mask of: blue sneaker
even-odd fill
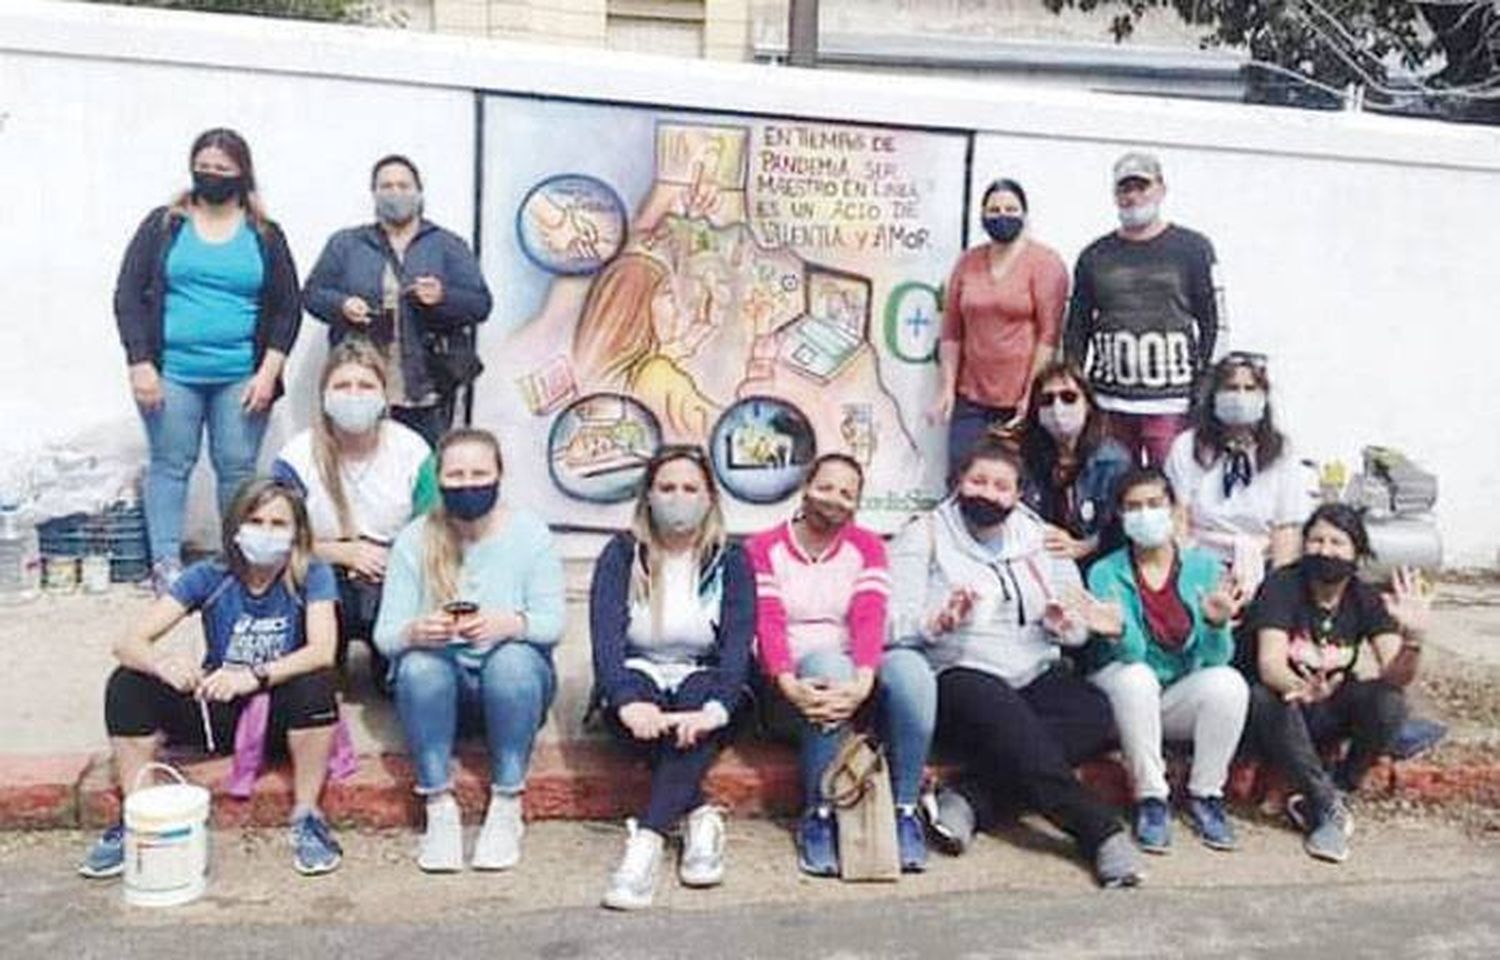
[[[922,823],[915,808],[896,808],[896,831],[902,872],[919,873],[925,871],[928,853]]]
[[[1159,798],[1145,798],[1139,802],[1136,810],[1135,825],[1136,842],[1142,851],[1154,854],[1167,854],[1170,850],[1171,842],[1170,812],[1166,802]]]
[[[1204,797],[1190,796],[1187,810],[1190,824],[1205,845],[1212,849],[1220,851],[1232,851],[1237,849],[1237,840],[1232,826],[1227,816],[1224,800],[1220,797]]]
[[[294,867],[298,873],[307,876],[326,874],[336,869],[341,862],[342,848],[333,838],[326,822],[316,814],[308,812],[293,822],[291,830],[291,840],[294,850]]]
[[[837,825],[830,812],[823,810],[811,810],[803,816],[798,826],[796,838],[800,870],[812,876],[834,877],[839,875],[839,863],[837,849]]]
[[[83,862],[78,869],[79,875],[93,879],[111,878],[123,874],[124,862],[124,833],[123,824],[117,823],[106,830],[92,846]]]

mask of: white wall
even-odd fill
[[[1442,524],[1450,563],[1494,565],[1500,520],[1487,495],[1500,481],[1499,407],[1488,362],[1500,346],[1492,319],[1493,212],[1500,197],[1500,130],[1407,120],[1019,89],[942,80],[831,74],[573,51],[393,32],[16,0],[0,9],[0,180],[10,188],[0,216],[0,294],[10,313],[0,333],[0,453],[104,423],[136,431],[109,309],[109,293],[120,253],[140,213],[183,183],[186,145],[199,128],[225,122],[248,134],[272,209],[284,222],[304,272],[330,230],[365,216],[367,164],[386,150],[409,150],[424,167],[434,217],[466,234],[472,214],[472,89],[977,131],[975,180],[1002,172],[1021,178],[1032,194],[1038,232],[1068,257],[1109,226],[1108,163],[1137,143],[1157,149],[1167,166],[1170,215],[1211,235],[1226,267],[1234,344],[1269,351],[1283,420],[1303,456],[1352,458],[1366,441],[1402,445],[1440,474]],[[299,354],[320,338],[312,320]]]

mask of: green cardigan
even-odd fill
[[[1181,650],[1174,651],[1160,645],[1150,634],[1146,623],[1128,546],[1115,551],[1096,561],[1089,571],[1088,586],[1091,593],[1102,600],[1119,602],[1123,609],[1123,632],[1118,639],[1097,638],[1091,643],[1093,668],[1097,669],[1111,662],[1145,663],[1152,669],[1163,687],[1200,668],[1228,664],[1233,656],[1233,640],[1230,625],[1213,626],[1205,620],[1202,609],[1202,598],[1216,589],[1224,575],[1221,561],[1215,554],[1196,548],[1179,548],[1178,594],[1191,615],[1193,628]]]

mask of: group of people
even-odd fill
[[[1397,736],[1429,619],[1416,576],[1401,571],[1384,595],[1356,576],[1370,543],[1358,513],[1336,502],[1315,507],[1272,415],[1264,358],[1234,353],[1212,363],[1213,297],[1207,241],[1160,220],[1161,174],[1154,157],[1129,153],[1115,167],[1121,228],[1082,255],[1064,341],[1079,344],[1088,373],[1056,350],[1068,279],[1056,257],[1025,235],[1026,193],[1002,179],[981,200],[990,243],[964,254],[950,283],[936,415],[951,418],[949,492],[888,542],[856,521],[865,479],[856,457],[827,451],[808,466],[799,500],[784,521],[739,543],[726,530],[719,486],[703,449],[665,446],[647,464],[628,529],[611,539],[595,563],[590,598],[594,703],[611,735],[650,764],[652,786],[602,898],[608,908],[650,906],[673,833],[683,834],[677,874],[686,886],[713,886],[725,877],[725,819],[702,788],[716,753],[748,720],[797,743],[803,806],[795,831],[799,868],[817,877],[839,874],[839,835],[823,778],[850,727],[873,729],[888,755],[901,869],[925,870],[929,841],[961,854],[976,831],[1010,810],[1035,810],[1073,838],[1101,886],[1132,886],[1143,877],[1140,853],[1170,850],[1173,816],[1162,742],[1189,742],[1193,759],[1181,804],[1193,833],[1214,850],[1237,846],[1223,796],[1232,758],[1255,750],[1292,782],[1290,810],[1313,857],[1344,860],[1351,820],[1344,799]],[[489,298],[462,242],[420,219],[419,178],[409,160],[386,157],[372,173],[378,223],[336,235],[302,297],[333,326],[314,427],[290,441],[265,480],[223,476],[223,554],[163,581],[161,597],[120,644],[104,707],[121,789],[128,792],[163,737],[226,753],[251,742],[285,746],[294,767],[293,864],[303,874],[335,870],[342,854],[317,803],[339,740],[335,669],[351,636],[373,639],[426,803],[418,866],[429,873],[461,870],[467,858],[450,769],[456,736],[479,732],[491,757],[491,795],[468,865],[504,871],[520,861],[526,769],[558,684],[552,651],[564,632],[563,569],[545,521],[501,497],[505,457],[488,431],[447,430],[429,455],[427,436],[441,428],[424,336],[483,320]],[[262,418],[296,329],[295,280],[278,234],[257,208],[247,149],[227,131],[210,131],[193,149],[194,191],[144,224],[123,271],[121,327],[154,457],[149,487],[173,478],[155,462],[173,416],[194,436],[230,417]],[[1074,765],[1119,743],[1137,801],[1129,824],[1074,776]],[[201,662],[163,655],[154,643],[190,612],[201,612],[208,644]],[[106,877],[122,871],[123,831],[114,826],[91,849],[81,872]],[[1153,340],[1145,324],[1157,294],[1170,300],[1171,326]],[[925,770],[936,755],[955,771],[937,790],[924,790]],[[214,323],[249,336],[234,351],[208,333]],[[180,488],[151,493],[153,527]],[[1322,751],[1345,737],[1351,745],[1330,770]],[[148,307],[125,294],[130,277],[142,280]]]

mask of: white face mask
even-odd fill
[[[1137,229],[1145,227],[1153,223],[1157,220],[1159,212],[1159,203],[1143,203],[1132,206],[1117,208],[1120,222],[1126,229]]]
[[[243,524],[239,528],[234,539],[246,561],[253,566],[267,567],[276,566],[284,562],[290,553],[293,539],[293,532],[289,529],[277,529],[248,524]]]
[[[373,429],[385,411],[385,399],[380,393],[372,391],[327,390],[323,398],[323,409],[338,428],[348,433],[361,434]]]
[[[1122,524],[1125,535],[1134,543],[1145,548],[1153,548],[1165,545],[1172,537],[1174,525],[1171,510],[1166,506],[1146,507],[1123,512]]]
[[[1087,418],[1087,409],[1082,401],[1069,404],[1056,402],[1040,408],[1037,415],[1039,424],[1054,438],[1060,440],[1071,440],[1081,433]]]
[[[1214,411],[1216,419],[1228,426],[1249,426],[1259,423],[1263,418],[1266,405],[1266,395],[1261,391],[1222,390],[1214,394]]]

